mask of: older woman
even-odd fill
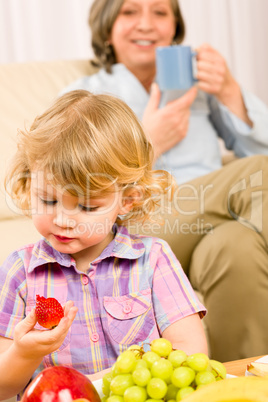
[[[195,288],[203,295],[208,312],[206,319],[211,356],[222,361],[267,353],[268,337],[268,322],[264,318],[268,313],[268,159],[264,156],[251,156],[256,154],[268,154],[268,111],[266,106],[252,94],[242,90],[230,72],[224,58],[214,49],[205,43],[197,51],[197,85],[180,97],[159,108],[161,94],[157,85],[154,81],[156,73],[155,54],[156,47],[181,43],[184,37],[185,28],[177,0],[95,0],[91,8],[89,21],[92,32],[92,44],[100,70],[94,75],[82,78],[66,89],[84,88],[96,93],[107,92],[122,98],[138,115],[154,147],[156,158],[155,166],[171,171],[180,185],[180,192],[174,196],[174,207],[180,214],[168,213],[161,229],[155,226],[150,227],[150,233],[163,236],[168,240]],[[222,167],[218,137],[223,138],[228,149],[233,149],[236,155],[243,158]],[[143,227],[140,231],[149,230]]]

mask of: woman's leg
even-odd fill
[[[228,221],[237,221],[242,227],[258,233],[259,240],[265,242],[268,252],[268,156],[254,156],[237,160],[212,173],[179,186],[178,192],[174,200],[174,208],[175,212],[166,214],[159,237],[166,239],[169,243],[184,269],[188,273],[193,252],[203,237],[209,236],[208,241],[213,238],[215,228]]]
[[[212,173],[179,186],[179,190],[174,199],[173,212],[164,215],[164,223],[161,228],[154,225],[137,228],[140,233],[164,238],[170,245],[196,289],[202,294],[208,311],[206,320],[212,357],[223,361],[268,353],[268,326],[267,322],[268,298],[268,156],[258,156],[237,160]],[[131,230],[137,231],[134,225]]]
[[[268,353],[268,304],[268,262],[266,246],[262,238],[254,231],[244,227],[236,221],[229,221],[215,228],[213,236],[205,236],[197,246],[192,256],[189,275],[192,285],[203,295],[205,304],[208,310],[208,315],[204,318],[206,326],[211,357],[221,361],[226,361],[261,355]]]
[[[193,285],[203,296],[205,304],[208,309],[208,314],[205,319],[209,337],[210,348],[212,357],[222,361],[259,355],[268,353],[268,323],[266,319],[268,310],[268,156],[255,156],[233,162],[218,171],[193,181],[181,188],[179,192],[179,200],[176,206],[179,211],[179,224],[177,228],[181,229],[173,239],[173,248],[184,269],[188,274]]]
[[[266,320],[268,307],[268,167],[268,156],[255,156],[237,160],[212,173],[179,186],[179,190],[174,199],[174,208],[177,213],[169,213],[164,216],[164,223],[159,231],[153,224],[151,232],[140,227],[138,232],[164,238],[170,245],[197,290],[202,293],[208,312],[206,320],[212,357],[223,361],[268,353],[268,325]]]

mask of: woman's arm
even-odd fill
[[[197,70],[198,87],[205,92],[212,94],[234,114],[251,127],[254,126],[248,115],[239,84],[237,82],[232,75],[227,65],[225,60],[220,53],[207,44],[203,44],[197,51],[198,52],[197,59]]]
[[[200,318],[198,313],[197,313],[181,319],[170,325],[167,329],[163,331],[162,337],[168,339],[172,344],[174,349],[184,350],[188,355],[199,352],[203,353],[208,354],[208,349],[207,342],[203,326]]]

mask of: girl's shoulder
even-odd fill
[[[144,246],[145,250],[148,252],[156,252],[156,250],[161,251],[161,253],[165,253],[169,254],[171,251],[171,249],[167,241],[159,237],[152,236],[143,234],[130,234],[130,237],[134,243],[137,242],[141,242]]]
[[[17,267],[19,270],[22,266],[25,269],[33,264],[42,256],[42,258],[46,258],[49,256],[53,257],[53,249],[45,239],[41,238],[40,240],[34,243],[30,243],[26,245],[24,245],[10,253],[4,262],[2,266],[3,269],[9,270],[13,267]]]

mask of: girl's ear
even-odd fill
[[[141,187],[137,186],[128,188],[127,189],[123,191],[121,203],[120,214],[122,215],[126,214],[132,210],[134,206],[142,200],[143,196],[143,192]]]

